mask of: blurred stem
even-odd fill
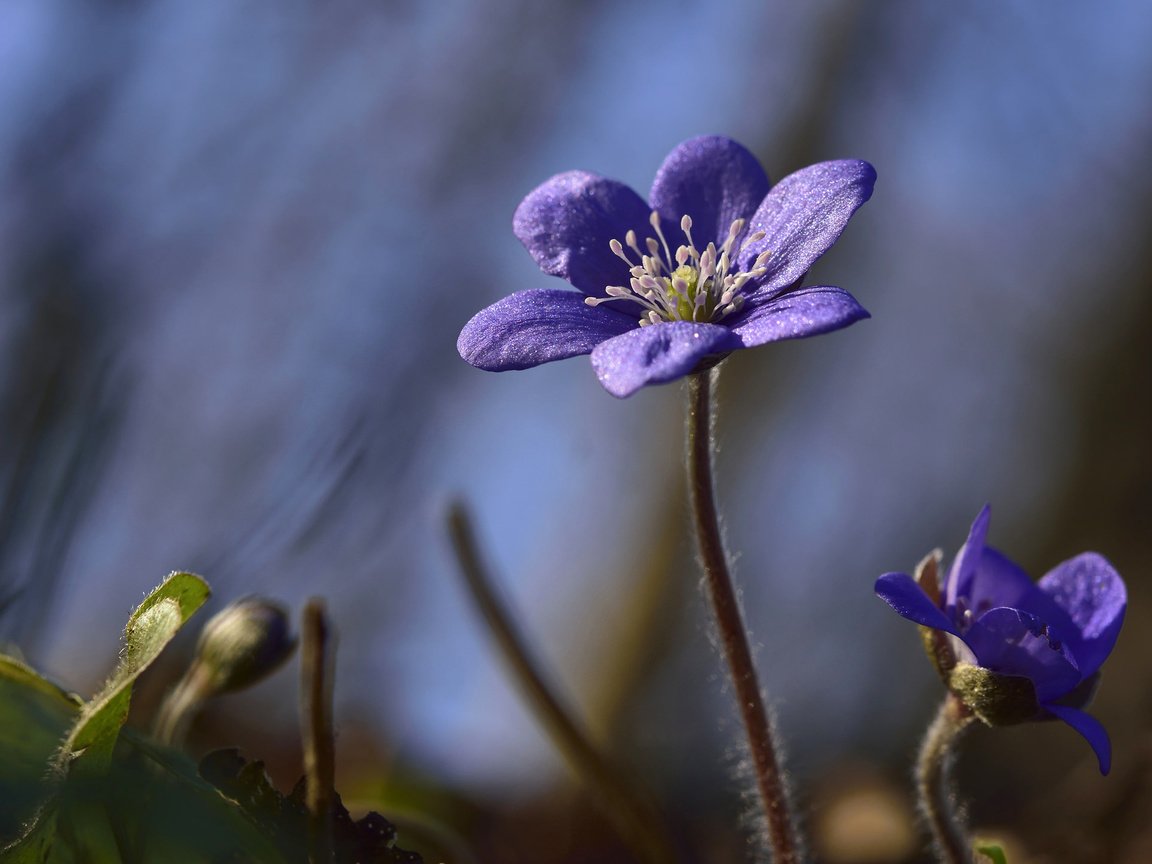
[[[334,737],[332,721],[332,651],[330,630],[323,600],[313,597],[304,608],[301,632],[301,712],[306,783],[306,803],[309,813],[309,860],[314,864],[328,864],[333,861],[332,820],[334,797]]]
[[[664,831],[661,817],[647,799],[593,744],[581,726],[549,686],[513,616],[499,596],[483,564],[469,514],[462,502],[455,502],[450,506],[448,517],[450,536],[466,584],[518,685],[536,717],[571,768],[592,793],[593,800],[622,836],[645,862],[664,864],[678,860]]]
[[[185,674],[165,698],[157,715],[153,728],[153,735],[159,743],[177,748],[182,747],[189,727],[211,691],[209,676],[197,658],[190,665]]]
[[[918,803],[929,825],[939,859],[947,864],[970,864],[973,860],[973,847],[962,808],[958,801],[952,776],[956,742],[961,734],[972,722],[973,716],[958,698],[950,693],[944,700],[921,745],[916,772]]]
[[[723,545],[715,496],[713,474],[714,440],[714,410],[712,394],[717,370],[693,373],[687,378],[688,406],[687,422],[688,480],[701,564],[704,571],[706,592],[712,607],[724,657],[728,665],[746,734],[766,822],[767,836],[774,864],[798,864],[803,858],[790,808],[788,792],[779,762],[777,746],[756,671],[742,614]]]

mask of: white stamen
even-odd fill
[[[619,258],[631,267],[633,262],[629,259],[625,253],[622,245],[619,240],[612,239],[609,244],[612,252]]]
[[[686,213],[682,218],[681,223],[682,230],[688,240],[688,249],[693,258],[699,260],[699,253],[694,244],[691,234],[692,220]]]
[[[714,245],[710,243],[701,256],[699,263],[700,280],[703,281],[714,275],[715,271],[715,261],[716,251]]]
[[[652,211],[648,220],[656,237],[644,237],[643,251],[635,230],[626,231],[623,244],[617,238],[610,241],[610,248],[614,255],[627,263],[630,277],[629,287],[607,286],[604,297],[584,299],[590,307],[605,302],[624,300],[636,303],[643,311],[638,325],[646,326],[667,321],[685,320],[714,323],[738,311],[745,303],[741,292],[748,283],[761,277],[768,271],[766,265],[772,253],[767,250],[761,252],[747,271],[732,272],[741,249],[747,242],[758,242],[766,236],[762,230],[741,241],[740,237],[746,226],[744,218],[732,221],[723,243],[709,242],[702,252],[697,248],[691,233],[694,221],[686,214],[678,221],[686,243],[677,246],[675,254],[662,230],[661,219],[657,211]],[[624,247],[639,256],[640,264],[635,264]]]
[[[650,215],[650,223],[655,230],[661,244],[667,260],[672,258],[667,241],[665,238],[660,226],[660,218],[658,212],[653,210]]]

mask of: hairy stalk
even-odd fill
[[[593,800],[622,836],[644,861],[654,864],[667,864],[678,860],[666,835],[661,817],[645,796],[593,744],[576,719],[549,686],[523,635],[516,626],[514,617],[501,600],[483,564],[468,512],[462,503],[454,502],[449,509],[448,520],[451,539],[466,584],[515,679],[534,714],[576,775],[591,791]]]
[[[972,843],[961,806],[957,799],[951,774],[958,737],[972,722],[973,716],[958,698],[950,693],[945,699],[927,732],[920,749],[916,772],[918,803],[931,831],[939,860],[948,864],[971,864],[973,858]]]
[[[713,470],[713,406],[712,393],[716,371],[692,373],[687,380],[689,405],[687,418],[688,480],[701,564],[704,572],[706,591],[712,607],[723,653],[728,666],[746,733],[759,794],[766,820],[767,839],[775,864],[797,864],[804,859],[794,823],[771,725],[752,656],[747,633],[722,540],[714,489]]]
[[[304,608],[301,632],[301,707],[306,785],[306,802],[309,813],[309,859],[312,864],[327,864],[333,860],[332,822],[334,799],[334,739],[332,709],[332,640],[323,600],[313,597]]]

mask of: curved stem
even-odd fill
[[[688,478],[701,564],[704,571],[706,588],[713,610],[724,656],[728,665],[746,734],[766,821],[769,845],[775,864],[799,864],[802,856],[772,729],[753,660],[746,629],[722,541],[714,490],[713,471],[713,372],[696,372],[687,379],[689,403],[687,422]]]
[[[183,746],[189,726],[202,707],[206,699],[212,694],[211,677],[204,669],[199,660],[194,660],[180,681],[168,694],[162,703],[153,727],[153,735],[159,743],[178,748]]]
[[[513,616],[501,600],[482,562],[469,515],[462,502],[455,502],[450,507],[448,518],[452,543],[468,588],[534,714],[575,773],[593,791],[593,799],[624,839],[640,853],[642,860],[655,864],[668,864],[678,859],[665,835],[660,816],[647,800],[597,748],[548,684]]]
[[[962,808],[957,799],[951,774],[955,752],[955,745],[960,735],[973,720],[973,716],[954,695],[949,694],[943,702],[922,743],[918,758],[916,774],[918,803],[931,831],[939,860],[948,864],[971,864],[973,859],[972,844]]]

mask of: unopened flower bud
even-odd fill
[[[201,634],[196,653],[196,663],[212,691],[217,693],[242,689],[252,685],[273,672],[290,656],[296,645],[296,638],[290,633],[288,613],[281,605],[260,597],[250,596],[233,602],[208,621]]]

